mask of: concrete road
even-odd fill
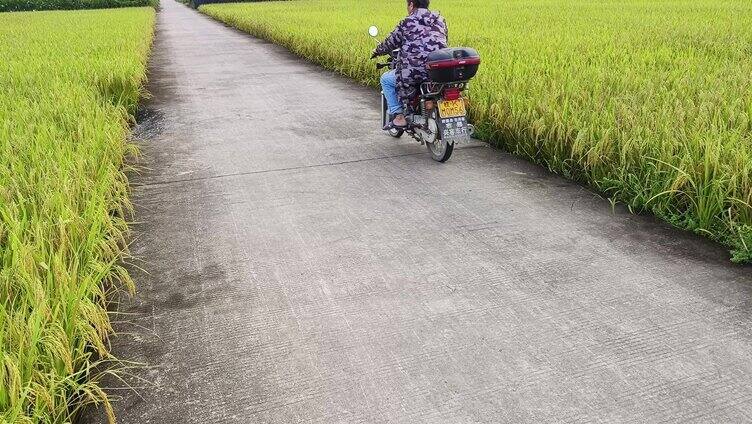
[[[145,170],[134,178],[137,213],[132,253],[140,260],[132,268],[140,294],[121,306],[123,315],[113,347],[120,358],[148,363],[131,381],[137,391],[112,389],[120,423],[355,423],[686,422],[740,422],[752,420],[752,268],[731,265],[723,248],[645,217],[631,216],[582,188],[519,159],[479,144],[459,149],[446,165],[432,162],[424,147],[406,139],[394,140],[378,131],[378,94],[289,55],[285,50],[233,30],[173,1],[164,0],[159,15],[149,88],[154,97],[145,104],[137,131],[141,139]]]

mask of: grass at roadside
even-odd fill
[[[127,273],[119,264],[126,248],[128,191],[124,160],[132,149],[126,141],[130,123],[145,80],[145,66],[153,35],[154,8],[64,12],[25,12],[0,14],[0,221],[0,422],[70,422],[77,406],[89,401],[108,403],[92,369],[98,358],[107,358],[106,335],[111,329],[106,307],[107,295],[117,287],[132,287]]]
[[[731,247],[735,261],[752,261],[752,73],[752,3],[744,0],[616,0],[594,1],[545,0],[434,0],[431,7],[447,17],[451,44],[476,47],[484,60],[471,91],[471,113],[481,136],[570,178],[585,182],[638,212],[649,211],[678,227],[704,234]],[[374,45],[365,32],[374,23],[384,32],[391,30],[404,12],[404,0],[365,2],[354,0],[301,0],[269,3],[243,3],[201,6],[201,11],[232,26],[283,45],[298,54],[366,84],[378,85],[378,73],[367,59]]]

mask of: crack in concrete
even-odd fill
[[[147,183],[134,183],[133,186],[135,188],[160,186],[209,180],[214,180],[234,177],[239,176],[261,174],[325,167],[335,166],[339,165],[375,161],[402,157],[426,155],[426,152],[411,153],[392,155],[370,158],[358,159],[327,163],[300,166],[277,168],[272,169],[232,173],[203,177],[170,180]],[[476,146],[468,146],[462,147],[462,150],[485,147],[483,144]]]

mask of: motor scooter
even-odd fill
[[[413,98],[406,101],[403,107],[408,125],[404,128],[391,128],[385,131],[391,136],[399,139],[405,132],[420,143],[426,145],[434,161],[445,162],[451,157],[455,144],[469,142],[474,131],[474,126],[468,122],[465,100],[463,93],[468,87],[470,79],[476,75],[480,62],[480,57],[474,49],[466,47],[456,47],[437,50],[430,53],[426,64],[429,76],[429,80],[422,83]],[[386,62],[376,64],[377,69],[387,68],[394,69],[399,59],[400,49],[391,52]],[[381,96],[381,104],[382,128],[394,118],[389,115],[386,98],[382,91]],[[371,26],[368,31],[369,35],[375,39],[379,32],[377,27]]]

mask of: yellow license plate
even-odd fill
[[[441,118],[449,118],[465,116],[466,112],[464,101],[463,99],[459,99],[455,100],[443,100],[438,102],[439,114]]]

